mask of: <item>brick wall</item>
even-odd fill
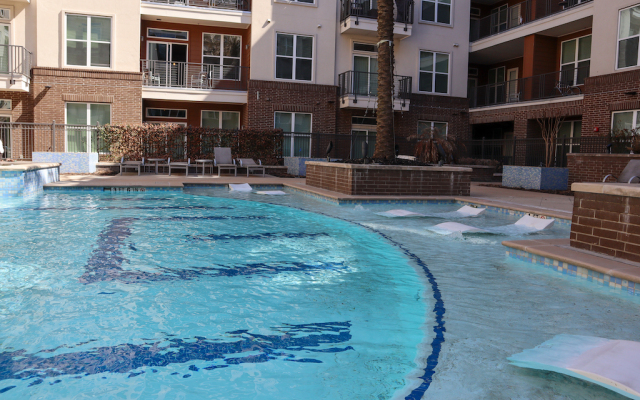
[[[618,177],[631,159],[640,159],[640,155],[616,154],[591,154],[577,153],[577,154],[567,154],[567,166],[569,169],[569,184],[577,182],[601,182],[606,175],[612,174]]]
[[[623,72],[587,78],[585,83],[584,108],[582,135],[587,136],[602,135],[609,136],[612,121],[611,113],[615,111],[620,111],[636,109],[640,109],[640,70],[632,70],[634,71]],[[594,132],[594,128],[598,128],[599,132]],[[635,94],[625,94],[630,92],[635,92]]]
[[[247,126],[252,129],[272,129],[274,125],[274,115],[276,111],[312,113],[312,133],[336,133],[337,101],[337,86],[294,83],[275,81],[266,81],[250,80],[248,92],[248,107]]]
[[[37,123],[65,123],[65,103],[72,102],[106,103],[111,105],[111,123],[118,124],[136,124],[142,122],[142,82],[140,73],[70,69],[37,67],[32,69],[31,92],[33,104],[33,121]],[[58,151],[64,149],[64,135],[56,135],[56,146]],[[51,138],[41,138],[46,142],[50,142]]]
[[[458,196],[470,196],[470,172],[463,172],[427,169],[401,167],[393,168],[367,168],[367,166],[346,168],[324,165],[307,164],[306,173],[306,181],[307,185],[350,195],[419,195],[426,196],[435,195]]]
[[[572,247],[588,250],[633,261],[640,262],[640,198],[602,194],[577,192],[575,196],[570,241]]]

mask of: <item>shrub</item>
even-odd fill
[[[150,124],[140,125],[108,125],[100,126],[97,131],[101,152],[110,153],[113,160],[117,161],[123,156],[128,159],[155,158],[170,158],[176,161],[180,160],[205,158],[214,159],[214,147],[230,147],[234,158],[247,158],[260,159],[264,164],[275,165],[282,160],[282,146],[284,138],[281,130],[258,130],[254,129],[228,130],[206,128],[173,124],[154,125]]]

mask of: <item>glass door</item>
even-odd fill
[[[520,100],[520,97],[518,89],[518,68],[514,68],[507,71],[507,95],[508,93],[507,102],[516,102]]]
[[[495,34],[507,30],[508,18],[508,7],[505,3],[505,5],[495,8],[491,12],[491,34]]]
[[[12,158],[11,149],[11,129],[9,124],[11,121],[10,117],[6,116],[0,116],[0,140],[4,149],[4,153],[0,153],[0,159],[5,158]]]
[[[66,152],[98,152],[100,148],[96,130],[90,129],[89,125],[93,126],[110,124],[110,104],[66,103],[66,124],[68,125],[66,130],[67,148]]]
[[[488,82],[490,86],[488,91],[489,99],[489,104],[495,104],[500,102],[504,97],[503,89],[505,77],[505,67],[498,67],[500,68],[489,69],[489,78]]]
[[[352,129],[352,159],[358,159],[366,157],[372,157],[375,149],[376,137],[376,131],[371,129]],[[367,151],[366,156],[363,150],[363,143],[367,143]]]
[[[377,57],[361,55],[354,55],[354,93],[359,95],[372,96],[377,96],[377,78],[378,62]]]
[[[160,86],[179,87],[185,84],[186,78],[187,44],[156,42],[148,42],[148,55],[149,63],[148,67],[151,79],[159,79]]]
[[[10,58],[10,26],[7,24],[0,24],[0,73],[10,73]]]

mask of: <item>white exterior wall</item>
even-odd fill
[[[6,9],[10,9],[11,17],[11,21],[0,21],[1,23],[10,23],[10,44],[20,46],[26,47],[28,50],[33,51],[33,49],[28,47],[29,41],[33,41],[32,36],[32,29],[27,29],[28,11],[29,4],[20,2],[5,1],[0,3],[0,8]]]
[[[34,25],[38,27],[36,31],[36,40],[34,52],[36,57],[36,65],[43,67],[91,69],[130,72],[139,72],[140,68],[139,56],[140,52],[140,2],[136,0],[32,0],[30,7],[35,9],[36,16]],[[105,68],[66,66],[65,61],[65,13],[73,13],[112,17],[111,58],[111,68]]]
[[[619,11],[628,7],[636,5],[640,5],[640,0],[617,0],[613,1],[605,0],[594,0],[594,16],[593,23],[592,54],[590,70],[590,75],[595,76],[608,74],[636,69],[640,67],[633,67],[621,69],[617,69],[618,26],[619,22]]]
[[[335,80],[335,33],[338,20],[336,0],[317,0],[315,5],[281,1],[265,0],[252,2],[251,51],[251,79],[258,80],[276,81],[275,70],[276,32],[307,35],[314,37],[314,46],[312,82],[304,81],[302,82],[325,85],[333,85]],[[276,80],[284,82],[301,82],[289,80]]]

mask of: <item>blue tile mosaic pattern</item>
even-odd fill
[[[503,166],[502,186],[507,187],[541,190],[568,190],[568,176],[569,172],[568,168],[549,168],[533,167],[511,166]]]
[[[637,283],[594,271],[589,269],[546,257],[533,254],[522,250],[508,249],[505,254],[511,258],[541,266],[566,276],[577,278],[602,286],[620,290],[622,292],[634,296],[640,296],[640,283]]]
[[[0,198],[7,197],[14,197],[27,196],[39,193],[43,190],[43,186],[47,184],[59,181],[59,167],[25,171],[0,171]]]
[[[92,173],[96,172],[96,165],[98,161],[98,153],[79,153],[57,152],[32,152],[32,162],[61,163],[60,172],[63,173]]]

